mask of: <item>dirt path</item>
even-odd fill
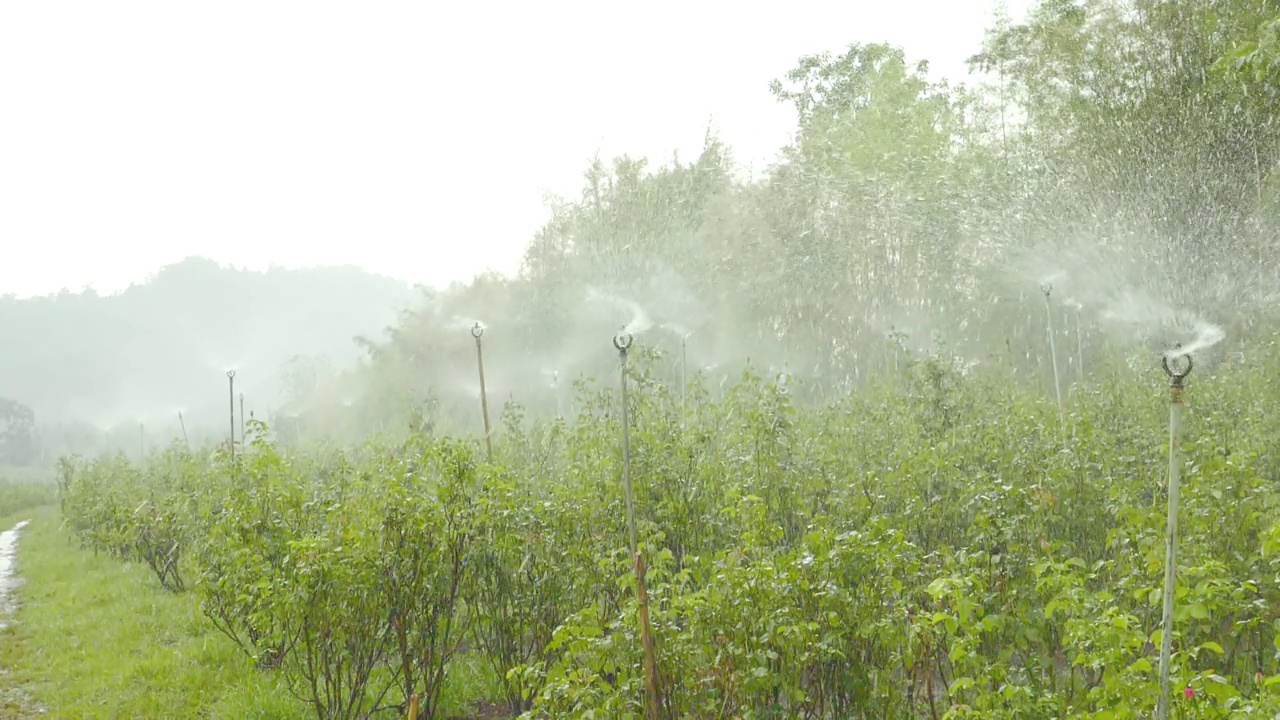
[[[0,629],[7,627],[10,616],[16,609],[16,601],[12,598],[13,592],[21,580],[14,573],[16,561],[16,547],[19,533],[29,522],[24,520],[15,525],[12,529],[0,533]]]
[[[21,531],[29,522],[25,520],[18,523],[12,528],[0,533],[0,633],[7,629],[17,606],[17,602],[12,592],[22,583],[15,571],[17,542]],[[6,668],[0,668],[0,718],[33,718],[43,716],[46,711],[35,703],[21,686],[12,686],[12,679],[8,677],[10,670]]]

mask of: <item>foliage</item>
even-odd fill
[[[24,473],[14,473],[8,470],[0,469],[0,517],[10,517],[16,514],[56,503],[56,486],[43,478],[26,478]]]
[[[295,408],[309,409],[275,437],[259,422],[243,455],[175,448],[139,464],[111,458],[64,467],[63,514],[86,546],[150,565],[163,587],[197,592],[208,620],[305,700],[318,717],[360,717],[423,698],[423,717],[437,715],[441,689],[470,653],[498,676],[489,698],[526,717],[640,717],[644,696],[634,591],[618,482],[618,399],[589,380],[618,372],[604,340],[624,324],[633,333],[632,460],[666,718],[1132,718],[1154,707],[1163,549],[1164,397],[1153,390],[1152,348],[1176,340],[1214,347],[1196,367],[1185,431],[1185,497],[1173,665],[1180,717],[1271,717],[1280,711],[1280,526],[1276,525],[1280,351],[1274,338],[1280,138],[1273,68],[1275,4],[1170,0],[1043,0],[1022,23],[998,22],[972,63],[985,83],[968,89],[937,82],[896,48],[872,44],[805,58],[771,90],[798,113],[795,140],[766,171],[745,179],[724,144],[709,134],[698,157],[655,167],[631,157],[590,163],[580,198],[556,200],[515,278],[485,274],[403,314],[384,341],[362,340],[368,364],[329,376],[308,360],[288,368]],[[490,460],[459,437],[479,430],[482,356],[489,400],[506,406]],[[299,447],[292,440],[374,435],[359,448]],[[1064,386],[1065,408],[1049,402],[1051,382]]]
[[[146,423],[147,447],[158,447],[183,437],[176,412],[182,410],[191,442],[223,441],[228,427],[224,371],[239,366],[238,391],[247,392],[247,408],[263,418],[281,402],[280,391],[301,381],[296,363],[279,378],[281,366],[296,356],[325,359],[347,368],[363,355],[351,338],[359,334],[375,336],[418,296],[404,283],[349,267],[294,270],[274,267],[258,272],[219,266],[214,261],[193,257],[163,268],[145,282],[108,296],[89,290],[23,299],[0,295],[0,395],[24,403],[40,418],[38,448],[51,464],[58,455],[139,450],[139,423]]]
[[[786,371],[806,399],[836,397],[895,365],[902,350],[983,362],[1000,355],[1024,377],[1050,377],[1036,289],[1052,277],[1051,313],[1061,348],[1085,338],[1064,368],[1099,362],[1115,349],[1168,342],[1212,321],[1235,339],[1276,318],[1280,140],[1273,37],[1280,3],[1185,0],[1041,0],[1020,23],[999,17],[973,59],[973,83],[936,82],[924,63],[884,44],[854,44],[840,52],[805,56],[767,88],[796,113],[793,139],[770,166],[747,173],[724,142],[708,132],[701,153],[663,163],[635,157],[595,158],[585,167],[581,194],[550,200],[548,222],[535,233],[513,278],[488,273],[434,293],[395,318],[392,310],[409,302],[403,288],[344,270],[235,272],[192,258],[115,297],[68,293],[28,301],[0,300],[0,328],[9,328],[25,355],[0,358],[1,394],[17,397],[57,424],[41,427],[39,449],[49,459],[64,451],[137,448],[139,412],[188,403],[195,445],[223,441],[225,410],[208,367],[244,364],[250,407],[287,442],[359,442],[375,434],[396,442],[415,432],[470,433],[480,423],[471,326],[482,320],[490,398],[520,401],[532,418],[573,417],[574,381],[612,372],[607,356],[589,349],[627,323],[673,360],[655,372],[668,382],[702,370],[715,390],[749,364],[770,376]],[[148,437],[179,434],[174,411],[146,420]],[[280,329],[322,325],[334,329],[281,338]],[[284,297],[310,298],[295,308]]]
[[[533,236],[516,277],[485,275],[447,289],[405,314],[384,342],[368,342],[369,365],[333,383],[331,411],[366,429],[398,435],[423,412],[438,433],[474,432],[479,391],[469,329],[477,319],[490,327],[484,338],[490,398],[519,399],[531,417],[573,416],[573,379],[611,373],[606,353],[590,351],[625,323],[671,359],[654,373],[673,384],[683,374],[706,373],[713,390],[737,377],[748,362],[771,377],[785,371],[805,400],[836,397],[897,365],[903,350],[985,363],[998,356],[1025,378],[1051,377],[1038,289],[1052,285],[1050,308],[1063,371],[1074,375],[1114,354],[1184,340],[1212,322],[1236,339],[1275,319],[1277,286],[1280,137],[1271,49],[1280,4],[1152,0],[1046,0],[1034,4],[1023,22],[997,21],[973,61],[974,82],[966,86],[936,82],[922,63],[887,45],[857,43],[838,53],[806,56],[770,87],[776,99],[795,109],[794,139],[770,166],[747,174],[721,139],[708,134],[701,154],[660,164],[636,158],[593,159],[585,170],[581,195],[552,201],[549,221]],[[360,396],[349,409],[335,399],[350,391]]]
[[[37,453],[35,437],[35,415],[31,408],[19,402],[0,397],[0,465],[13,466],[28,466],[36,459]]]
[[[21,531],[17,549],[21,585],[16,589],[17,609],[0,635],[0,661],[5,666],[3,710],[6,717],[41,717],[62,719],[203,717],[230,720],[252,719],[297,720],[311,716],[308,708],[279,687],[282,679],[260,673],[204,619],[194,594],[161,591],[152,572],[141,564],[120,563],[106,556],[78,551],[56,512],[46,509],[23,515],[32,522]]]
[[[907,357],[899,373],[828,405],[802,404],[783,386],[746,374],[717,400],[697,381],[682,396],[652,374],[665,358],[637,350],[633,364],[633,465],[666,717],[943,718],[1140,717],[1155,704],[1163,534],[1164,402],[1150,382],[1157,371],[1109,364],[1073,391],[1065,423],[1040,391],[1011,382],[1007,365],[967,368],[940,357]],[[63,494],[66,519],[87,544],[121,555],[175,525],[190,549],[179,560],[210,621],[288,683],[319,717],[361,717],[418,693],[430,718],[465,645],[497,671],[488,697],[527,717],[640,716],[644,695],[635,601],[619,487],[616,396],[584,386],[575,421],[528,422],[516,406],[508,407],[492,463],[477,463],[478,444],[419,435],[395,445],[304,455],[281,453],[262,426],[236,465],[223,455],[172,454],[143,469],[117,459],[67,466]],[[1275,384],[1280,348],[1276,338],[1250,347],[1251,365],[1210,364],[1193,375],[1185,434],[1184,502],[1173,672],[1181,717],[1269,717],[1280,709],[1272,678],[1279,677],[1280,528],[1277,524]],[[125,513],[145,500],[175,513]]]

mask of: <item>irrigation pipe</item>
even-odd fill
[[[1077,349],[1077,364],[1079,379],[1082,384],[1085,379],[1085,373],[1083,361],[1083,341],[1081,319],[1081,308],[1078,303],[1075,308],[1076,333]]]
[[[488,408],[481,339],[485,329],[477,321],[470,331],[475,340],[479,373],[480,397],[484,428],[484,436],[488,460],[491,464],[493,459],[491,436],[491,428]]]
[[[686,398],[687,390],[687,344],[688,332],[681,337],[681,369],[680,373],[681,393],[681,429],[683,430],[687,422]]]
[[[235,459],[235,405],[234,378],[236,374],[235,370],[228,370],[226,374],[229,381],[229,397],[230,419],[230,435],[229,446],[231,458],[234,463]]]
[[[634,510],[633,487],[631,477],[628,385],[627,370],[628,350],[632,343],[632,336],[624,331],[614,337],[613,344],[619,352],[620,366],[622,449],[623,461],[623,480],[630,547],[637,584],[637,598],[639,609],[640,631],[644,654],[644,668],[646,684],[646,720],[658,720],[660,701],[657,684],[657,656],[656,645],[652,632],[648,601],[648,593],[645,578],[646,568],[638,543],[638,535]]]
[[[1054,386],[1057,403],[1065,425],[1065,407],[1063,402],[1056,351],[1056,343],[1052,319],[1052,308],[1050,300],[1052,285],[1046,285],[1041,288],[1045,298],[1046,314],[1046,324],[1053,370]]]
[[[1194,366],[1190,354],[1183,354],[1180,359],[1185,360],[1185,368],[1178,371],[1176,359],[1172,367],[1167,354],[1163,359],[1163,367],[1170,379],[1170,396],[1168,510],[1166,529],[1166,554],[1164,580],[1159,671],[1160,695],[1157,711],[1157,720],[1167,720],[1169,715],[1170,695],[1170,669],[1173,629],[1173,611],[1175,595],[1179,499],[1181,465],[1180,458],[1180,428],[1184,397],[1184,382]]]

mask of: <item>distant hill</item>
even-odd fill
[[[236,394],[246,393],[246,409],[257,409],[260,417],[281,403],[281,366],[295,356],[323,358],[335,369],[353,366],[364,353],[352,340],[357,336],[379,338],[420,295],[407,284],[349,266],[296,270],[273,268],[263,272],[237,270],[196,256],[162,269],[147,281],[106,297],[89,290],[25,299],[0,296],[0,396],[33,408],[39,424],[81,421],[101,430],[128,422],[137,437],[137,423],[166,428],[170,435],[178,431],[177,412],[183,410],[189,427],[227,417],[227,368],[236,368]]]

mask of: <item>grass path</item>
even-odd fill
[[[11,528],[18,520],[31,519],[18,540],[17,573],[23,580],[16,592],[19,609],[0,636],[0,718],[220,718],[285,720],[310,717],[305,706],[290,696],[273,675],[256,671],[230,641],[215,630],[201,613],[195,594],[175,595],[160,590],[148,569],[81,550],[68,531],[61,528],[57,508],[43,508],[0,520],[0,530]]]

